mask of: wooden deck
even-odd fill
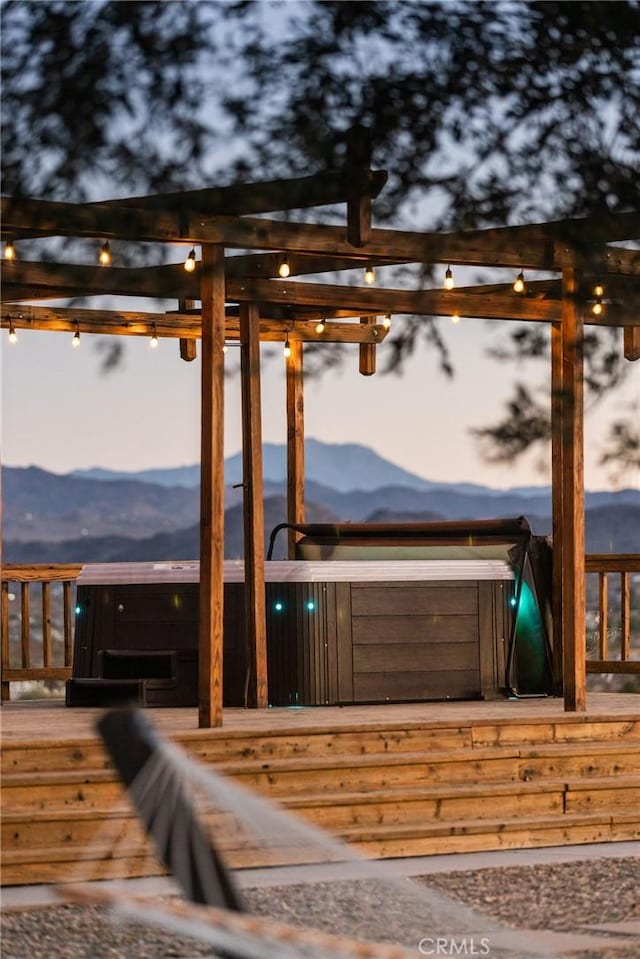
[[[636,839],[640,837],[640,695],[589,693],[587,713],[565,713],[559,699],[248,710],[228,709],[223,728],[198,730],[196,709],[147,710],[147,715],[161,732],[204,762],[340,837],[368,855],[383,857]],[[98,709],[67,709],[60,703],[12,702],[2,707],[2,881],[5,885],[74,879],[77,860],[82,858],[86,877],[150,875],[161,871],[136,825],[126,798],[94,730]],[[226,857],[237,867],[289,862],[287,849],[263,851],[228,833],[224,839]],[[114,854],[111,842],[126,829],[132,838]]]

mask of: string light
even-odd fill
[[[278,274],[281,278],[285,278],[289,277],[290,273],[290,266],[288,256],[284,255],[281,260],[278,267]]]
[[[370,285],[375,282],[375,274],[374,269],[371,263],[368,263],[365,270],[364,275],[364,279],[366,283]]]
[[[101,266],[107,266],[111,264],[112,258],[109,241],[105,241],[101,248],[98,259]]]
[[[75,331],[72,340],[72,347],[77,349],[80,345],[80,337],[79,322],[75,320]]]
[[[385,315],[383,319],[382,324],[385,329],[389,330],[391,326],[391,315],[390,313]]]
[[[12,319],[9,322],[9,329],[8,338],[10,343],[13,344],[17,343],[18,338]]]
[[[7,240],[4,251],[4,259],[10,261],[16,259],[16,250],[14,244],[12,240]]]
[[[593,292],[595,296],[599,298],[603,297],[604,293],[604,288],[601,284],[597,284],[594,288]]]
[[[190,273],[194,271],[196,267],[196,253],[195,248],[192,248],[184,262],[184,270]]]
[[[458,324],[460,321],[460,316],[458,313],[454,313],[451,317],[451,323],[454,324]]]
[[[321,318],[318,322],[315,328],[315,332],[320,335],[324,333],[326,328],[326,323],[324,318]]]
[[[287,360],[291,355],[291,347],[289,341],[288,334],[287,334],[283,351],[283,355]]]
[[[447,291],[453,289],[454,285],[454,280],[450,265],[445,272],[444,283],[444,287]]]
[[[155,321],[152,325],[152,333],[150,341],[150,348],[155,349],[157,348],[159,343],[156,328]]]
[[[514,292],[519,293],[523,293],[525,289],[525,285],[524,274],[522,269],[517,276],[513,284],[513,288]]]
[[[591,310],[594,315],[598,316],[603,313],[604,306],[601,298],[599,296],[591,307]]]
[[[222,350],[223,354],[226,354],[228,351],[228,347],[226,343],[223,346]]]

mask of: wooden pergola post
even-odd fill
[[[563,271],[562,321],[559,329],[554,325],[552,351],[552,383],[554,392],[552,406],[554,571],[555,591],[560,584],[560,595],[554,596],[554,612],[561,620],[553,627],[560,632],[562,650],[565,711],[584,711],[586,707],[585,561],[584,492],[583,315],[577,296],[578,282],[575,269],[567,266]]]
[[[265,709],[268,704],[265,595],[264,502],[261,411],[259,318],[258,307],[252,303],[242,303],[240,309],[241,372],[243,463],[245,626],[248,639],[250,666],[248,705]]]
[[[200,581],[199,596],[199,727],[222,726],[223,710],[223,609],[224,573],[224,387],[225,295],[224,247],[205,243],[203,250],[201,281],[202,327],[201,413]]]
[[[286,405],[287,427],[287,522],[296,525],[303,524],[305,520],[305,476],[304,453],[304,403],[303,380],[303,341],[295,340],[290,342],[291,353],[286,362]],[[288,529],[288,557],[293,560],[295,552],[295,544],[299,536],[294,529]]]

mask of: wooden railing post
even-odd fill
[[[9,620],[9,585],[8,581],[2,581],[0,592],[0,660],[1,666],[0,670],[1,680],[0,696],[2,702],[10,700],[10,683],[4,678],[7,670],[10,664],[10,643]]]
[[[2,689],[2,701],[10,700],[10,682],[64,680],[71,676],[73,652],[73,624],[72,595],[73,585],[82,568],[81,564],[3,564],[0,596],[1,624],[0,661]],[[21,665],[11,665],[10,609],[10,586],[13,582],[19,586],[20,606],[19,650],[15,649],[15,655]],[[62,587],[62,623],[63,645],[62,654],[55,648],[52,615],[52,582]],[[41,586],[41,629],[35,636],[31,618],[31,588],[35,583]],[[34,662],[34,644],[40,638],[42,642],[42,664]]]

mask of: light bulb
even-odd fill
[[[370,262],[366,267],[364,274],[364,279],[366,283],[370,285],[375,282],[375,275],[374,268]]]
[[[228,347],[225,343],[222,349],[223,354],[226,354],[228,351]]]
[[[80,345],[80,336],[79,325],[76,321],[75,326],[75,331],[72,340],[72,347],[77,349]]]
[[[290,274],[290,267],[288,258],[285,254],[282,258],[278,267],[278,275],[282,278],[287,278]]]
[[[599,297],[593,304],[591,309],[593,314],[597,316],[603,312],[603,305],[602,301]]]
[[[391,325],[391,314],[386,314],[383,319],[382,324],[386,330],[390,329]]]
[[[325,332],[326,324],[324,319],[320,319],[315,328],[316,333],[318,334],[322,334]]]
[[[156,349],[159,343],[157,335],[156,327],[155,322],[152,326],[152,333],[149,345],[151,349]]]
[[[525,288],[525,284],[523,271],[521,270],[517,276],[513,284],[513,288],[514,292],[519,293],[524,292]]]
[[[13,344],[17,343],[18,337],[12,322],[10,320],[8,338],[10,343]]]
[[[597,284],[594,288],[593,292],[595,296],[601,298],[604,294],[604,288],[601,284]]]
[[[285,358],[289,358],[291,355],[291,349],[289,341],[288,334],[287,336],[283,350],[283,354]]]
[[[445,273],[444,283],[444,287],[447,291],[453,289],[454,285],[454,281],[452,271],[449,265]]]
[[[457,324],[460,322],[460,318],[459,314],[455,313],[451,316],[451,320],[452,324]]]
[[[196,253],[195,248],[192,248],[184,262],[184,270],[190,273],[194,271],[196,267]]]
[[[16,259],[16,250],[14,244],[12,240],[7,240],[4,251],[4,259],[10,261]]]
[[[101,248],[98,259],[101,266],[107,266],[111,264],[112,258],[110,248],[109,241],[105,241]]]

